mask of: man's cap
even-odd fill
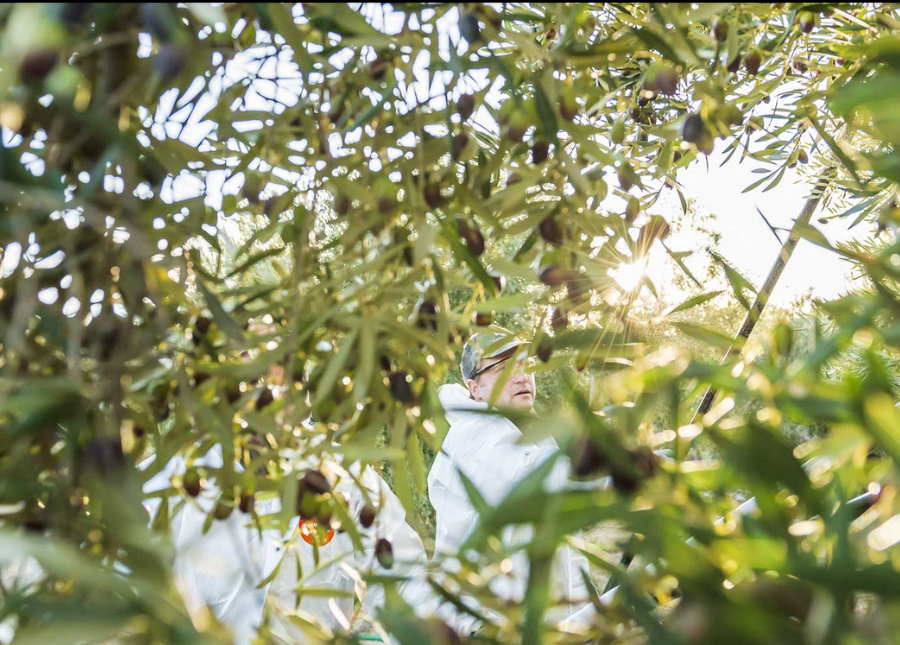
[[[498,326],[491,326],[486,330],[473,335],[465,344],[460,365],[460,370],[465,381],[469,380],[478,369],[480,363],[483,359],[499,357],[517,347],[527,345],[527,341],[522,340],[510,331]]]

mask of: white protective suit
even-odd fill
[[[467,389],[459,385],[444,385],[438,391],[450,428],[428,476],[429,495],[437,516],[435,556],[454,556],[476,525],[478,514],[470,502],[458,473],[460,470],[473,482],[488,504],[497,504],[528,474],[560,449],[551,437],[536,443],[522,442],[523,434],[515,424],[501,415],[487,414],[488,404],[472,400]],[[590,599],[581,571],[589,572],[589,564],[584,556],[564,544],[556,553],[552,592],[555,600],[566,599],[574,604],[549,613],[547,619],[556,622],[571,618]],[[513,570],[507,584],[494,587],[500,597],[522,600],[527,583],[527,560],[524,554],[518,554],[513,560]],[[544,482],[548,490],[558,490],[568,484],[570,468],[567,458],[560,458]],[[528,541],[530,534],[528,527],[508,528],[504,538],[508,544],[522,544]],[[471,617],[457,616],[452,620],[458,629],[471,630],[475,625]]]
[[[208,482],[200,496],[188,500],[170,520],[171,535],[176,554],[174,569],[177,584],[189,609],[198,610],[207,605],[217,618],[231,629],[237,643],[249,643],[256,635],[266,602],[274,604],[280,612],[303,612],[330,628],[349,627],[353,612],[354,597],[302,596],[296,608],[296,587],[336,589],[345,592],[366,592],[361,605],[369,616],[384,600],[381,586],[366,590],[359,581],[359,570],[383,572],[374,557],[374,543],[380,537],[391,540],[396,563],[389,573],[400,575],[423,562],[425,555],[420,538],[405,521],[405,510],[384,481],[372,468],[367,467],[360,478],[358,464],[354,471],[379,509],[375,523],[367,530],[362,528],[364,552],[354,552],[349,534],[335,533],[330,543],[319,547],[319,568],[314,564],[313,547],[297,536],[298,518],[294,518],[286,535],[276,530],[264,530],[261,537],[248,515],[235,509],[225,521],[215,520],[204,535],[203,526],[220,493],[214,482]],[[333,492],[349,497],[349,517],[356,518],[365,501],[357,486],[337,462],[332,460],[317,466],[334,485]],[[146,483],[143,490],[149,494],[171,488],[171,478],[185,471],[184,459],[176,457]],[[273,633],[295,644],[307,641],[301,630],[285,621],[277,620],[272,623]],[[221,447],[217,445],[201,459],[194,460],[194,465],[218,468],[222,465]],[[277,500],[257,501],[256,512],[261,515],[277,512],[281,504]],[[144,503],[153,518],[159,507],[160,498],[150,498]],[[170,512],[174,512],[181,497],[177,495],[168,499]],[[409,582],[403,593],[419,594]],[[267,584],[262,585],[279,565],[278,573]],[[304,574],[298,578],[297,555]]]

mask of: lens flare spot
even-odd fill
[[[647,264],[645,258],[636,262],[627,264],[623,264],[615,269],[611,269],[609,273],[624,290],[628,292],[633,291],[639,287],[643,278],[646,274]]]

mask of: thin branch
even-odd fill
[[[769,221],[762,212],[760,208],[757,205],[756,210],[757,212],[763,220],[777,241],[780,246],[783,242],[777,233],[777,230],[788,230],[781,228],[777,229],[771,225]]]

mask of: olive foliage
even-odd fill
[[[220,642],[229,636],[210,621],[191,620],[172,586],[165,513],[147,528],[141,485],[176,454],[191,462],[215,443],[224,446],[224,466],[203,471],[225,491],[210,522],[255,499],[280,498],[284,511],[251,519],[261,528],[285,528],[306,494],[316,496],[306,509],[352,533],[356,522],[297,465],[320,455],[391,466],[393,487],[416,523],[416,503],[427,486],[423,448],[437,452],[447,429],[435,391],[453,372],[460,342],[476,327],[507,319],[527,332],[546,372],[565,366],[549,417],[522,425],[530,437],[552,432],[583,478],[612,475],[614,487],[543,492],[528,479],[503,503],[482,513],[457,573],[433,581],[450,598],[466,594],[494,613],[472,640],[499,643],[576,642],[542,620],[552,602],[543,571],[556,548],[578,530],[614,520],[631,536],[623,546],[643,564],[627,570],[592,544],[579,545],[620,589],[612,606],[600,608],[589,636],[608,642],[701,643],[890,642],[898,627],[897,475],[900,419],[886,357],[900,344],[899,249],[893,242],[880,252],[837,249],[858,265],[872,287],[822,306],[832,326],[815,325],[809,351],[797,356],[790,327],[776,326],[766,353],[722,364],[675,345],[648,344],[628,318],[633,298],[608,272],[652,252],[669,253],[685,273],[685,251],[665,246],[670,224],[684,214],[647,215],[664,190],[681,196],[677,172],[721,147],[730,163],[754,162],[761,176],[748,190],[772,189],[794,163],[811,163],[825,205],[851,203],[837,215],[896,227],[900,161],[897,120],[900,38],[897,5],[889,3],[761,3],[220,4],[0,4],[0,344],[0,549],[7,565],[33,556],[47,575],[4,591],[0,610],[23,641]],[[526,550],[534,576],[521,603],[494,598],[488,582],[509,554],[494,538],[512,523],[538,527]],[[389,593],[379,620],[401,643],[458,642]],[[681,334],[724,348],[733,332],[686,323],[682,313],[709,300],[702,293],[678,307]],[[822,436],[794,448],[780,431],[784,423],[825,427]],[[848,351],[867,367],[840,380],[824,378],[826,368]],[[190,497],[202,482],[196,472],[173,480],[170,493]],[[699,396],[711,385],[720,396],[708,415],[691,418]],[[757,497],[756,513],[732,516],[736,490]],[[700,435],[715,448],[716,459],[694,460],[690,445]],[[844,502],[868,487],[877,492],[862,510]],[[754,287],[727,273],[740,303]],[[350,635],[321,629],[320,642],[353,642]],[[800,233],[814,244],[829,244],[811,225]],[[670,448],[675,460],[654,459],[650,449]],[[610,404],[596,415],[592,387]],[[669,428],[648,428],[663,408]],[[851,132],[862,133],[871,144],[856,150]],[[158,458],[142,472],[135,464],[151,453]]]

